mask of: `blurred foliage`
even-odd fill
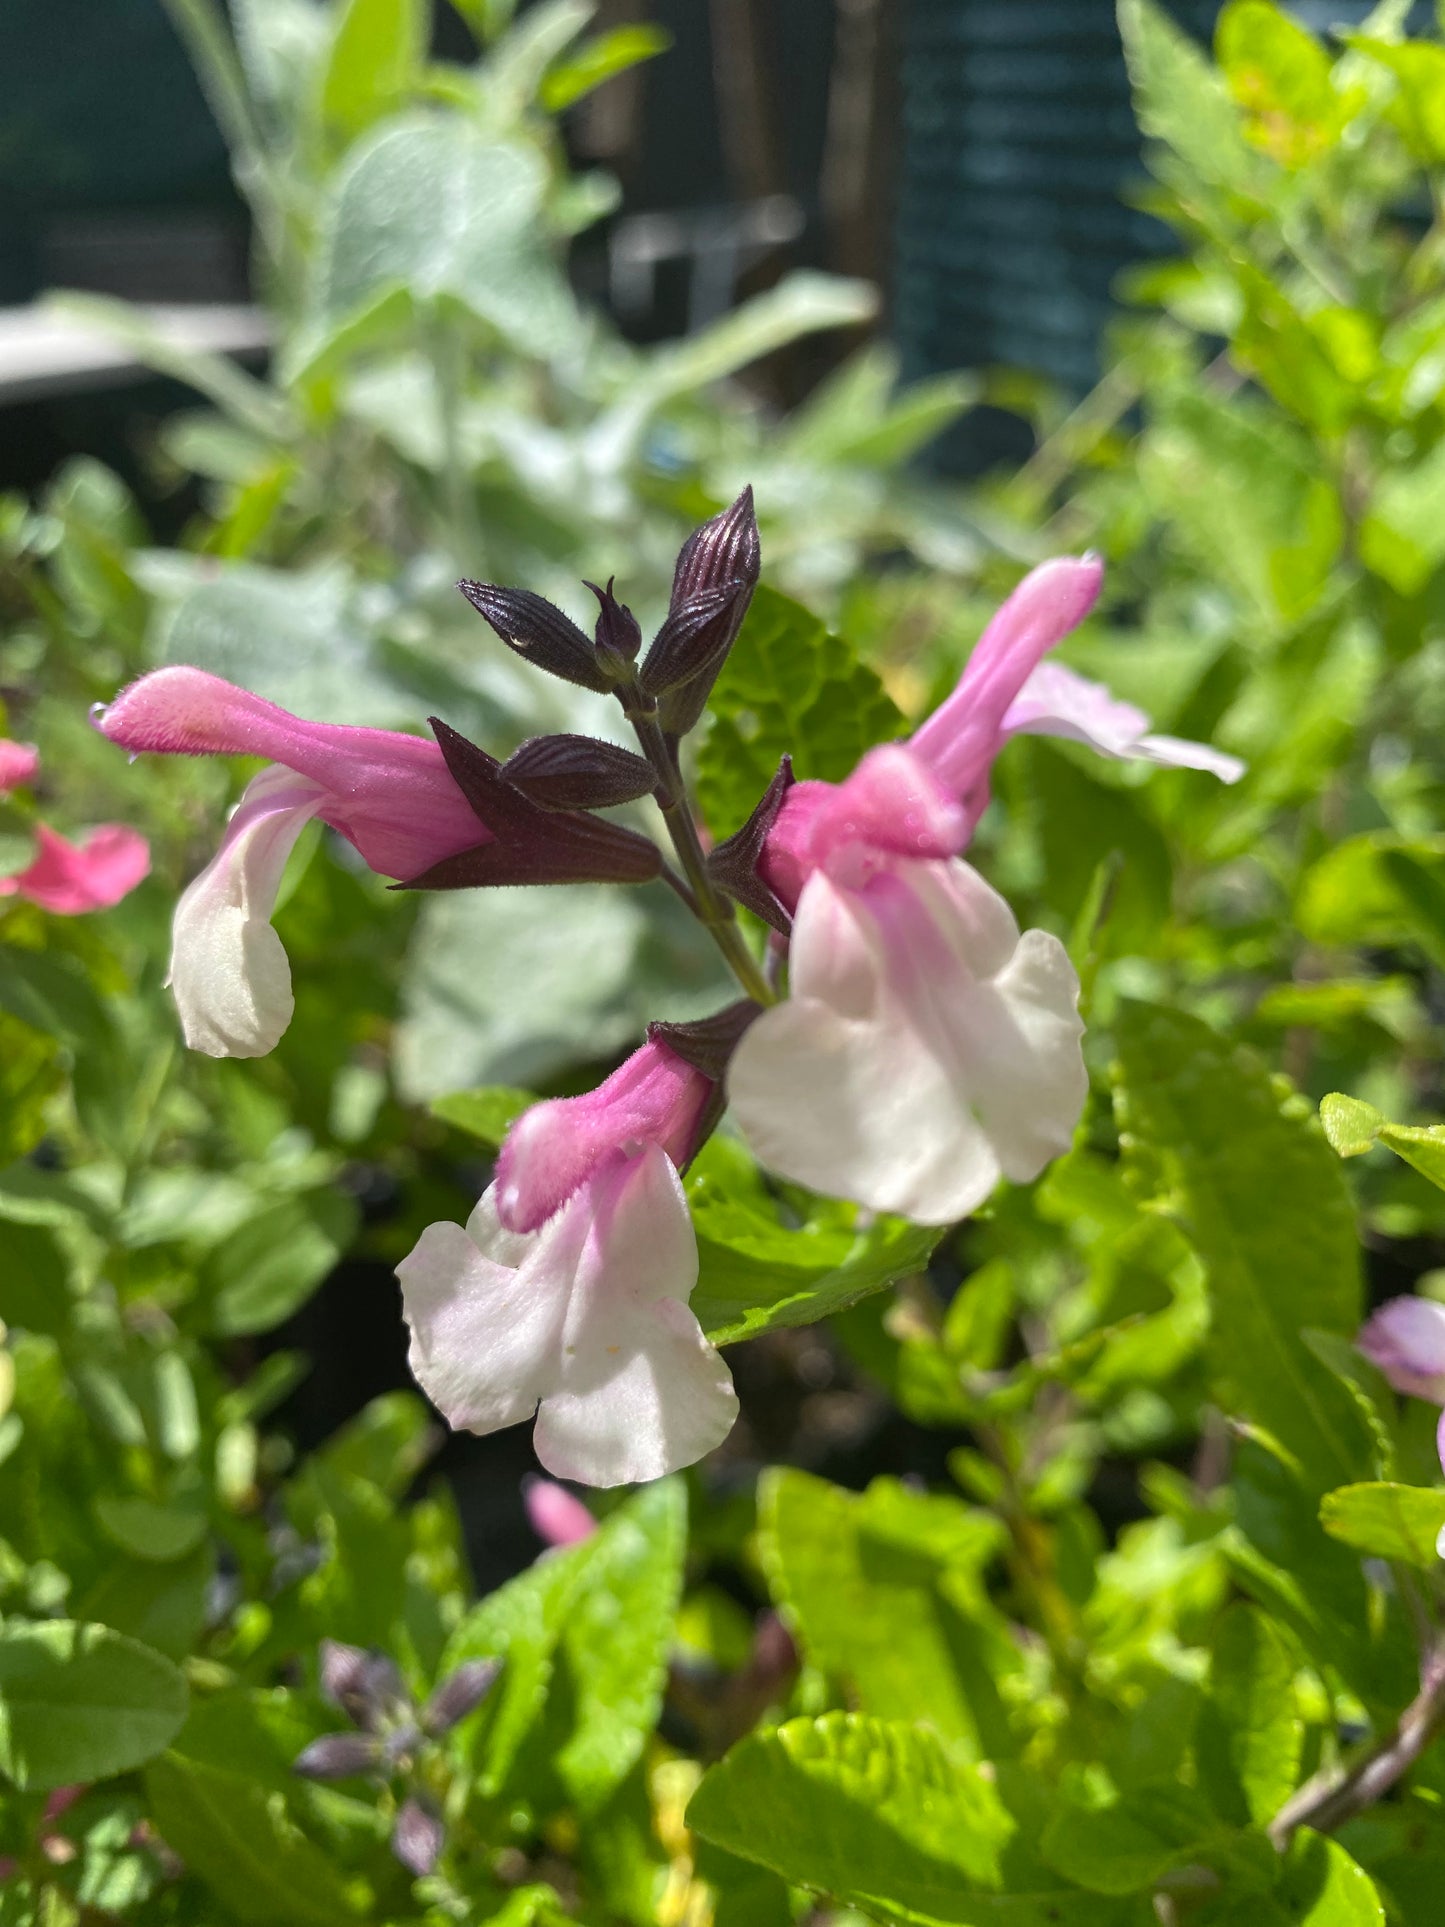
[[[167,421],[151,459],[196,508],[179,546],[158,550],[120,482],[83,457],[0,515],[9,729],[41,744],[46,818],[134,821],[153,839],[154,876],[103,918],[60,919],[8,898],[0,916],[0,1776],[0,1923],[622,1922],[757,1927],[808,1919],[1002,1927],[1430,1926],[1445,1869],[1439,1691],[1442,1493],[1429,1408],[1400,1403],[1352,1345],[1372,1277],[1398,1287],[1445,1262],[1440,1134],[1445,586],[1445,52],[1385,0],[1359,32],[1324,43],[1263,0],[1229,0],[1212,61],[1147,0],[1120,0],[1157,213],[1180,234],[1179,258],[1135,275],[1099,389],[1072,409],[1014,376],[991,389],[1036,420],[1035,454],[961,502],[904,465],[973,393],[954,379],[896,393],[888,351],[869,346],[783,420],[726,382],[775,346],[871,312],[866,289],[796,276],[688,342],[634,350],[574,300],[566,240],[614,205],[609,182],[567,172],[555,115],[659,41],[636,27],[589,36],[586,6],[465,0],[477,61],[436,64],[421,0],[235,0],[235,46],[205,0],[173,0],[252,202],[275,353],[265,378],[167,349],[121,308],[105,318],[208,404]],[[669,901],[583,889],[398,899],[317,834],[304,839],[278,921],[296,974],[297,1018],[271,1058],[219,1064],[181,1054],[163,984],[170,904],[209,852],[237,771],[122,760],[85,725],[85,706],[154,662],[190,660],[326,719],[414,727],[434,708],[501,751],[537,728],[597,728],[596,710],[492,646],[450,584],[460,572],[540,589],[579,611],[578,578],[617,576],[644,619],[660,610],[680,534],[752,479],[770,576],[722,680],[697,775],[718,834],[734,828],[784,749],[831,775],[950,686],[987,612],[1031,559],[1092,544],[1110,563],[1105,609],[1062,652],[1174,730],[1247,757],[1244,783],[1086,761],[1067,743],[1014,744],[977,855],[1021,915],[1066,936],[1086,984],[1095,1095],[1072,1153],[943,1239],[765,1184],[733,1138],[717,1137],[690,1175],[705,1323],[762,1361],[736,1438],[698,1471],[607,1504],[598,1531],[479,1596],[421,1401],[388,1393],[306,1455],[274,1416],[308,1368],[279,1335],[340,1260],[395,1262],[430,1219],[464,1216],[522,1091],[580,1089],[652,1018],[709,1008],[715,969]],[[323,1784],[291,1767],[346,1718],[323,1694],[323,1640],[387,1654],[399,1677],[386,1764]],[[947,1460],[951,1490],[888,1476],[879,1440],[895,1409]],[[503,1670],[486,1698],[449,1726],[424,1711],[459,1667],[495,1656]],[[438,1828],[435,1868],[417,1879],[392,1849],[410,1806]],[[795,1343],[825,1313],[837,1344]]]

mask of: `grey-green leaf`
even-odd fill
[[[184,1677],[170,1661],[148,1647],[103,1626],[66,1621],[32,1622],[10,1619],[0,1632],[0,1770],[22,1789],[35,1790],[93,1781],[137,1767],[161,1752],[179,1730],[187,1713],[188,1696]]]

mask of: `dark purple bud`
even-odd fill
[[[733,591],[728,616],[712,639],[715,647],[687,681],[673,680],[660,700],[658,721],[665,734],[677,738],[687,734],[701,717],[713,684],[739,632],[760,574],[760,543],[750,486],[726,509],[696,531],[683,546],[676,564],[668,620],[679,617],[685,607],[701,596],[720,589]],[[647,661],[658,651],[656,641]]]
[[[683,1022],[653,1022],[647,1028],[648,1039],[665,1045],[687,1063],[715,1082],[721,1082],[736,1045],[752,1022],[761,1014],[761,1007],[749,1000],[740,1000],[705,1018]]]
[[[642,636],[641,628],[629,607],[618,602],[613,593],[614,578],[610,578],[605,590],[590,582],[585,583],[598,599],[599,612],[595,628],[596,653],[600,669],[614,682],[623,683],[631,680],[631,668],[640,648]]]
[[[702,591],[673,609],[660,628],[639,670],[639,684],[649,695],[660,696],[707,675],[709,688],[738,631],[734,614],[741,600],[752,593],[744,584],[730,584]]]
[[[436,1688],[421,1717],[426,1732],[434,1736],[447,1732],[480,1705],[489,1693],[502,1669],[502,1661],[497,1657],[464,1662]]]
[[[414,1798],[408,1797],[398,1810],[391,1838],[391,1848],[396,1859],[417,1878],[433,1872],[444,1846],[445,1835],[441,1820],[429,1812]]]
[[[649,880],[661,873],[662,855],[649,838],[580,811],[543,810],[503,773],[500,763],[434,717],[430,723],[454,779],[481,821],[493,831],[495,839],[446,859],[396,888],[443,889],[524,884],[555,884],[594,881],[631,883]]]
[[[751,591],[760,575],[760,538],[754,511],[753,493],[750,485],[730,506],[696,530],[683,545],[676,563],[670,606],[675,611],[684,602],[711,588],[741,582]]]
[[[707,860],[708,874],[719,889],[786,935],[791,927],[791,917],[757,870],[769,836],[793,781],[791,758],[785,755],[766,791],[745,824],[710,853]]]
[[[647,760],[619,746],[579,735],[563,734],[531,738],[502,765],[502,774],[540,808],[551,810],[593,809],[621,805],[649,794],[657,784],[656,774]]]
[[[577,625],[546,599],[528,590],[515,590],[464,580],[457,586],[503,641],[519,655],[555,676],[595,691],[606,691],[610,685],[597,663],[593,645]]]
[[[319,1646],[319,1675],[321,1692],[328,1701],[356,1719],[358,1710],[367,1707],[366,1682],[372,1656],[362,1649],[324,1638]]]
[[[321,1781],[341,1780],[374,1771],[381,1759],[381,1741],[369,1734],[353,1732],[325,1735],[310,1743],[294,1761],[292,1771],[300,1777]]]

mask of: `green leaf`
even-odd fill
[[[137,1641],[99,1625],[62,1621],[32,1623],[10,1618],[0,1630],[0,1770],[23,1790],[43,1790],[77,1782],[86,1783],[133,1769],[160,1753],[178,1732],[187,1714],[188,1698],[184,1677],[168,1659]]]
[[[322,86],[321,105],[324,118],[345,136],[355,135],[386,113],[404,97],[418,71],[430,34],[430,10],[427,0],[349,0],[339,20]]]
[[[12,877],[29,868],[35,858],[37,847],[35,823],[12,805],[0,800],[0,879]]]
[[[1353,1335],[1362,1313],[1362,1284],[1353,1206],[1341,1171],[1302,1100],[1282,1097],[1266,1071],[1195,1018],[1139,1003],[1124,1007],[1118,1022],[1120,1124],[1128,1140],[1160,1160],[1177,1194],[1183,1225],[1207,1268],[1212,1320],[1208,1351],[1217,1394],[1225,1408],[1262,1426],[1298,1460],[1307,1483],[1320,1491],[1370,1463],[1362,1422],[1347,1392],[1323,1371],[1300,1335],[1306,1325]]]
[[[1057,1872],[1095,1893],[1121,1897],[1151,1888],[1170,1868],[1193,1859],[1222,1840],[1224,1831],[1198,1793],[1174,1782],[1133,1788],[1128,1795],[1109,1806],[1084,1808],[1065,1801],[1058,1806],[1041,1839],[1040,1853]]]
[[[1006,1742],[989,1662],[1001,1672],[1014,1667],[1006,1637],[983,1600],[978,1577],[1000,1545],[998,1521],[951,1498],[914,1494],[891,1479],[879,1479],[859,1495],[795,1469],[771,1468],[759,1485],[759,1553],[774,1599],[786,1614],[810,1662],[846,1687],[863,1712],[923,1720],[976,1754]]]
[[[926,1266],[939,1232],[889,1215],[865,1216],[852,1206],[814,1200],[804,1223],[785,1222],[749,1153],[734,1139],[716,1136],[704,1148],[689,1172],[687,1190],[699,1247],[700,1275],[690,1305],[714,1344],[732,1343],[767,1330],[813,1323]]]
[[[112,1541],[134,1557],[168,1564],[193,1551],[206,1533],[207,1521],[203,1495],[198,1491],[168,1505],[138,1496],[97,1495],[93,1507],[99,1524]]]
[[[1002,1896],[1000,1856],[1015,1826],[994,1785],[978,1769],[954,1764],[939,1737],[924,1727],[833,1712],[817,1720],[799,1719],[748,1737],[705,1775],[687,1810],[687,1825],[717,1846],[771,1868],[789,1881],[895,1921],[915,1923],[998,1923],[1000,1927],[1030,1927],[1049,1918],[1043,1901],[1052,1901],[1072,1927],[1085,1927],[1112,1918],[1082,1895]]]
[[[1331,60],[1315,37],[1269,0],[1228,0],[1216,26],[1216,56],[1231,93],[1248,117],[1250,139],[1284,167],[1297,168],[1319,155],[1338,132],[1343,119],[1341,99],[1331,81]]]
[[[208,1589],[216,1567],[211,1549],[202,1546],[186,1558],[172,1564],[125,1558],[109,1561],[96,1584],[81,1598],[80,1609],[87,1620],[96,1621],[146,1644],[172,1660],[183,1660],[193,1649],[205,1622]]]
[[[349,1243],[356,1229],[356,1206],[336,1192],[320,1191],[267,1206],[243,1223],[207,1254],[198,1271],[198,1287],[210,1310],[211,1329],[219,1336],[236,1336],[269,1331],[301,1307],[323,1281]]]
[[[1291,1842],[1278,1886],[1272,1894],[1229,1895],[1199,1915],[1200,1927],[1384,1927],[1386,1913],[1372,1880],[1339,1843],[1302,1828]]]
[[[902,735],[906,724],[872,670],[803,606],[764,585],[759,586],[733,649],[709,700],[713,719],[698,758],[698,796],[705,816],[718,837],[729,834],[747,818],[786,753],[793,755],[795,776],[841,782],[870,746]]]
[[[1371,831],[1336,844],[1304,874],[1294,911],[1301,933],[1314,942],[1330,946],[1388,943],[1418,939],[1428,944],[1436,937],[1429,925],[1422,929],[1421,872],[1438,891],[1445,876],[1445,836],[1406,836],[1393,831]],[[1399,863],[1401,857],[1410,859],[1408,870]]]
[[[541,104],[551,113],[560,113],[605,82],[639,64],[669,50],[673,37],[666,29],[642,22],[614,28],[582,44],[573,55],[553,66],[545,76],[540,91]]]
[[[0,1220],[0,1235],[6,1259],[0,1277],[0,1322],[12,1327],[56,1336],[65,1330],[70,1314],[69,1265],[49,1227]]]
[[[516,352],[537,360],[565,344],[577,323],[571,295],[548,246],[543,207],[548,178],[541,157],[530,148],[488,139],[461,119],[392,118],[355,146],[337,177],[324,223],[314,334],[307,347],[313,360],[336,330],[399,298],[422,308],[448,296],[500,333]]]
[[[1330,1093],[1321,1102],[1320,1117],[1329,1142],[1341,1157],[1360,1156],[1378,1143],[1385,1145],[1439,1188],[1445,1189],[1445,1125],[1409,1126],[1389,1122],[1374,1106],[1341,1093]]]
[[[562,1628],[557,1657],[559,1671],[568,1679],[573,1715],[571,1730],[555,1757],[555,1770],[574,1801],[585,1810],[595,1810],[623,1780],[639,1758],[661,1707],[668,1649],[681,1593],[687,1522],[686,1488],[680,1478],[669,1478],[642,1489],[617,1510],[582,1547],[581,1580]]]
[[[1228,1609],[1215,1629],[1210,1676],[1210,1699],[1222,1728],[1225,1758],[1242,1797],[1244,1817],[1265,1825],[1281,1808],[1298,1780],[1304,1732],[1294,1695],[1295,1656],[1290,1645],[1277,1626],[1255,1607],[1239,1602]]]
[[[1397,83],[1394,120],[1416,156],[1428,164],[1437,165],[1445,160],[1445,47],[1424,39],[1394,42],[1361,34],[1343,36],[1353,49],[1392,73]]]
[[[212,1889],[229,1914],[264,1927],[283,1921],[301,1927],[338,1927],[357,1918],[342,1874],[318,1846],[301,1833],[287,1812],[284,1797],[247,1776],[171,1753],[152,1764],[145,1778],[152,1820],[169,1847]]]
[[[1118,21],[1124,44],[1138,123],[1147,136],[1168,145],[1198,181],[1212,186],[1234,186],[1251,180],[1256,168],[1242,137],[1238,117],[1222,81],[1201,50],[1153,0],[1118,0]]]
[[[432,1115],[476,1138],[494,1150],[500,1148],[510,1126],[522,1112],[538,1101],[534,1093],[511,1086],[493,1085],[443,1096],[432,1100],[428,1107]]]
[[[1404,1562],[1430,1572],[1438,1570],[1440,1559],[1437,1544],[1445,1530],[1445,1491],[1388,1482],[1366,1482],[1346,1486],[1325,1494],[1320,1504],[1320,1522],[1332,1537],[1368,1555]]]
[[[1418,595],[1445,558],[1445,534],[1438,508],[1445,488],[1445,443],[1440,443],[1413,467],[1387,466],[1375,488],[1359,531],[1359,553],[1366,566],[1404,597]]]

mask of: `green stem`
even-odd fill
[[[643,706],[636,689],[623,697],[623,707],[638,737],[641,748],[659,778],[655,795],[680,865],[695,900],[696,914],[709,932],[747,996],[766,1006],[778,1000],[739,928],[731,903],[713,885],[674,752],[657,721],[654,705]]]

